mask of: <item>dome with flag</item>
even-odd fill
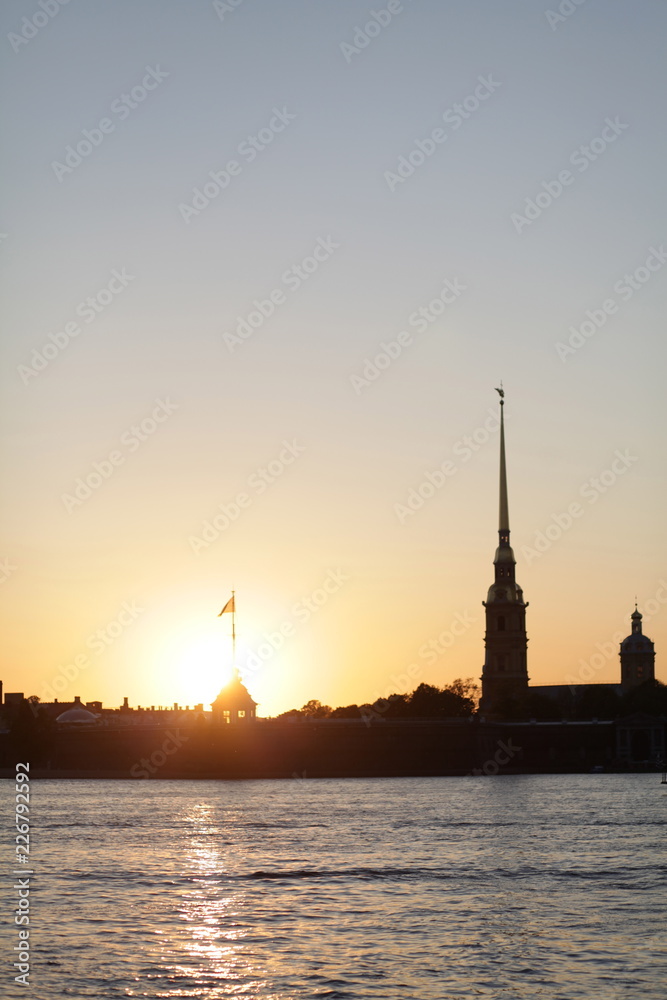
[[[256,703],[241,680],[237,670],[228,684],[223,687],[211,706],[214,719],[225,722],[247,721],[256,719]]]

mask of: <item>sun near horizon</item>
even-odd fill
[[[492,401],[472,435],[461,435],[448,452],[449,456],[383,513],[394,516],[390,534],[396,552],[380,553],[368,523],[364,567],[348,548],[347,558],[321,567],[288,605],[283,594],[250,584],[237,589],[235,615],[236,651],[232,639],[232,616],[214,610],[229,597],[213,578],[218,574],[215,558],[201,559],[202,580],[190,576],[192,590],[172,581],[157,588],[152,608],[136,601],[123,601],[117,614],[86,635],[77,654],[24,686],[27,694],[65,701],[76,695],[112,705],[129,696],[130,705],[210,704],[237,670],[264,715],[275,715],[313,699],[332,705],[359,704],[414,689],[421,681],[442,687],[458,677],[479,679],[483,657],[484,618],[481,603],[491,579],[498,500],[499,422]],[[578,620],[567,600],[587,562],[577,545],[577,522],[588,514],[582,489],[576,510],[571,505],[532,538],[519,530],[515,545],[520,578],[531,605],[528,613],[529,671],[532,683],[611,682],[618,680],[618,643],[629,631],[629,615],[635,603],[628,595],[623,576],[595,582],[610,603],[596,612],[608,624],[594,636],[589,617],[597,608],[589,601],[585,618],[563,634],[557,619],[571,611],[570,625]],[[213,515],[187,542],[203,537],[213,550],[223,533],[237,579],[245,561],[261,567],[266,551],[243,548],[258,530],[267,533],[268,520],[242,534],[243,497],[238,493],[219,516]],[[516,419],[516,403],[509,395],[507,461],[513,526],[527,508],[527,499],[515,486],[519,435],[528,433]],[[665,578],[656,577],[652,591],[639,596],[647,631],[654,640],[664,624],[662,615],[667,596]],[[415,577],[410,534],[413,516],[416,527],[434,533],[430,558],[420,553],[422,573]],[[548,595],[549,569],[569,575],[568,561],[578,567],[556,606]],[[586,490],[601,500],[610,476],[620,479],[624,472],[620,458],[605,477],[589,482]],[[285,553],[284,581],[294,578],[294,564],[287,557],[291,538],[284,533],[272,543],[271,553]],[[444,513],[453,505],[466,531],[461,537]],[[488,530],[482,532],[473,522],[473,514],[483,511]],[[550,624],[545,605],[550,599],[556,622]],[[289,520],[288,501],[282,501],[282,516]],[[490,479],[483,493],[479,488],[482,474]],[[7,674],[5,691],[18,687]],[[464,487],[467,472],[478,487]],[[588,579],[596,577],[595,567],[587,566]],[[236,547],[231,529],[238,519]],[[299,526],[308,531],[308,518],[302,517]],[[476,458],[478,469],[464,467]],[[393,575],[382,577],[390,563]],[[268,572],[275,578],[273,558]]]
[[[618,678],[617,635],[628,635],[635,595],[657,652],[658,677],[667,640],[664,495],[665,252],[655,207],[661,203],[666,136],[654,127],[663,115],[665,10],[659,4],[639,18],[630,4],[580,5],[571,16],[550,25],[540,9],[519,17],[500,4],[411,4],[357,54],[341,48],[360,15],[352,2],[329,3],[295,27],[277,3],[241,3],[222,22],[212,7],[164,1],[157,16],[119,16],[117,5],[67,6],[7,61],[15,99],[4,108],[6,132],[21,138],[5,150],[6,201],[2,227],[7,336],[0,375],[3,403],[0,567],[3,687],[39,696],[65,678],[57,697],[139,705],[211,703],[231,668],[228,623],[215,617],[233,586],[238,594],[237,659],[263,715],[275,715],[314,698],[333,706],[371,701],[387,692],[482,675],[485,600],[497,541],[498,409],[493,388],[505,379],[509,494],[517,575],[526,596],[530,683],[560,683],[594,663],[593,681]],[[85,88],[64,66],[92,51]]]

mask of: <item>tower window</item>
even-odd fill
[[[505,629],[505,618],[504,616],[500,616],[497,621],[499,631],[504,631]]]

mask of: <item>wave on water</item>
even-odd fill
[[[503,883],[575,884],[605,883],[621,889],[633,886],[637,889],[663,884],[667,873],[654,864],[635,865],[631,867],[589,867],[524,865],[500,866],[452,864],[438,867],[417,866],[403,867],[358,866],[346,868],[305,868],[265,869],[242,872],[226,869],[183,872],[180,877],[171,872],[169,877],[157,870],[102,869],[72,870],[63,874],[63,879],[81,884],[107,884],[122,883],[129,887],[155,889],[185,888],[195,885],[231,885],[251,882],[295,882],[300,881],[331,882],[408,883],[414,885],[432,883],[475,883],[486,886]]]
[[[327,824],[318,822],[301,822],[297,821],[282,821],[276,822],[254,821],[228,825],[232,826],[250,829],[286,829],[323,828],[327,828]]]
[[[49,830],[78,828],[83,829],[89,828],[94,829],[128,829],[137,827],[137,822],[134,818],[125,820],[110,820],[101,822],[85,821],[77,821],[58,823],[43,823],[35,822],[31,824],[33,829]]]
[[[422,880],[484,880],[507,879],[511,880],[536,878],[553,879],[607,880],[611,879],[634,880],[644,874],[655,875],[655,866],[639,866],[631,868],[593,869],[551,869],[525,866],[516,868],[446,868],[379,868],[363,867],[333,870],[327,869],[289,869],[281,871],[258,871],[229,877],[240,880],[354,879],[365,880],[413,881]]]

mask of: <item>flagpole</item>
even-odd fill
[[[236,591],[232,590],[232,598],[233,602],[232,607],[232,639],[233,661],[233,671],[236,672],[236,657],[235,653],[236,643],[235,618],[235,592]]]
[[[232,596],[225,604],[218,616],[221,617],[226,612],[231,612],[232,616],[232,644],[233,672],[236,673],[236,639],[235,616],[235,590],[232,590]]]

